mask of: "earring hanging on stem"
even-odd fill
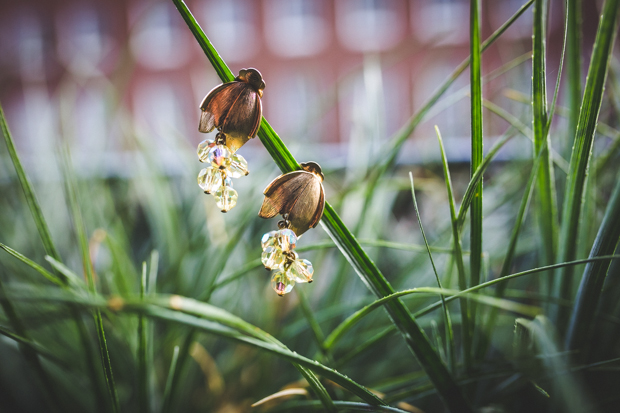
[[[218,206],[223,212],[227,212],[236,205],[238,194],[233,188],[231,178],[237,178],[249,174],[247,162],[244,157],[235,153],[239,148],[256,135],[262,118],[262,104],[261,99],[265,85],[262,76],[258,70],[252,68],[241,70],[234,81],[220,85],[211,90],[204,99],[201,105],[202,112],[199,127],[200,132],[208,133],[217,128],[218,132],[214,140],[205,140],[198,145],[197,152],[200,161],[211,165],[201,170],[198,176],[198,184],[205,193],[214,195]]]
[[[313,281],[314,270],[310,261],[300,258],[294,250],[298,239],[307,230],[316,226],[322,217],[325,202],[322,182],[324,178],[319,165],[315,162],[301,163],[303,170],[291,172],[278,177],[268,185],[264,192],[265,197],[258,216],[265,218],[271,218],[279,214],[284,218],[278,222],[278,230],[265,233],[261,240],[263,251],[261,259],[266,269],[276,271],[272,278],[272,286],[276,293],[280,296],[290,292],[296,283],[309,283]]]

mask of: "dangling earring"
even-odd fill
[[[271,218],[280,213],[284,219],[278,222],[279,231],[271,231],[263,235],[261,242],[263,251],[261,259],[266,269],[276,271],[272,278],[272,286],[276,293],[281,296],[291,291],[296,283],[312,282],[314,270],[309,260],[300,259],[294,249],[297,243],[298,238],[309,229],[316,227],[322,216],[325,204],[324,191],[322,184],[324,177],[318,164],[314,162],[301,163],[303,170],[291,172],[278,177],[268,185],[264,192],[265,198],[258,215],[263,218]]]
[[[238,194],[232,187],[232,178],[238,178],[249,174],[247,161],[235,152],[250,139],[255,137],[260,125],[262,117],[262,106],[261,99],[265,85],[262,76],[258,70],[252,68],[241,70],[234,81],[220,85],[211,90],[204,99],[200,107],[202,112],[199,127],[199,132],[208,133],[217,128],[218,132],[214,140],[205,140],[198,145],[197,152],[200,161],[211,165],[201,170],[198,176],[198,184],[205,193],[214,195],[218,206],[223,212],[227,212],[236,205]]]

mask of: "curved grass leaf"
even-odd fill
[[[452,234],[452,241],[455,251],[454,257],[456,262],[459,288],[464,291],[467,287],[467,283],[464,264],[460,236],[451,179],[448,163],[443,142],[439,128],[435,125],[435,129],[439,143],[442,160],[442,165],[450,209]],[[460,303],[462,334],[464,362],[466,371],[471,364],[471,330],[469,327],[469,314],[468,303],[466,299],[462,298]]]
[[[577,260],[568,262],[549,265],[515,273],[504,277],[495,279],[464,290],[453,296],[446,298],[446,302],[451,301],[465,294],[471,293],[490,286],[508,281],[512,279],[527,275],[558,269],[566,267],[600,261],[607,261],[620,258],[620,255],[609,255],[597,257]],[[413,314],[416,318],[427,314],[441,306],[441,302],[440,301],[426,307]]]
[[[89,247],[85,225],[79,205],[79,199],[77,191],[77,184],[73,175],[69,170],[71,163],[68,152],[64,153],[64,166],[63,170],[67,195],[80,249],[82,260],[84,270],[90,291],[94,294],[96,291],[93,266],[91,261]],[[106,341],[102,318],[99,309],[94,312],[94,319],[98,337],[101,361],[103,369],[112,409],[116,413],[120,411],[119,403]]]
[[[0,105],[0,124],[10,157],[14,166],[22,189],[44,246],[46,253],[58,261],[62,261],[51,237],[50,231],[35,193],[22,165],[16,150],[1,104]]]
[[[451,320],[443,295],[442,294],[441,299],[443,304],[442,307],[446,332],[446,338],[448,351],[448,360],[450,360],[450,368],[453,369],[456,364],[454,352],[454,337]],[[415,212],[420,229],[431,263],[438,287],[443,288],[436,268],[428,242],[423,228],[415,194],[413,175],[410,171],[409,175],[411,183],[411,190]]]
[[[511,235],[509,244],[498,278],[502,278],[508,275],[512,266],[521,229],[522,224],[525,218],[532,195],[541,160],[545,152],[541,149],[535,161],[529,176],[520,205]],[[482,357],[485,352],[490,341],[485,337],[489,337],[494,328],[498,311],[491,309],[485,324],[485,334],[482,339],[482,343],[478,347],[478,356]],[[508,283],[500,283],[495,292],[495,297],[503,297],[504,292],[507,287]]]
[[[605,278],[611,262],[603,261],[596,261],[588,264],[585,268],[573,308],[567,333],[565,348],[569,350],[582,350],[590,338],[596,312],[601,295]],[[620,237],[620,179],[617,179],[615,188],[607,206],[606,211],[590,254],[590,258],[613,254],[618,244]],[[585,359],[585,354],[581,353],[579,359]]]
[[[398,300],[387,303],[387,310],[403,336],[410,349],[429,376],[446,404],[450,410],[467,412],[471,411],[468,402],[427,338],[425,333],[416,322],[402,302]],[[369,289],[379,297],[386,296],[394,292],[391,286],[376,266],[364,251],[332,207],[326,202],[324,213],[321,223],[323,227],[334,241],[347,260]],[[284,172],[288,172],[301,169],[298,163],[266,120],[263,118],[258,134],[259,138],[278,166]],[[219,56],[185,4],[182,0],[172,0],[210,60],[216,62],[214,66],[216,70],[225,71],[226,66]],[[222,81],[232,81],[232,72],[221,76]]]
[[[63,284],[59,279],[44,268],[35,262],[29,259],[20,253],[5,245],[0,242],[0,247],[9,254],[21,261],[32,268],[38,272],[51,282],[59,286]]]
[[[459,233],[461,232],[468,209],[476,195],[477,186],[481,181],[483,174],[499,151],[514,135],[512,128],[510,128],[503,137],[496,142],[473,174],[469,182],[460,205],[457,217],[457,226]]]
[[[421,122],[422,122],[431,109],[456,80],[468,67],[471,61],[471,56],[468,56],[439,87],[420,109],[413,115],[410,118],[406,124],[390,139],[386,153],[380,155],[378,159],[381,160],[378,167],[374,168],[375,173],[370,175],[366,191],[364,204],[361,216],[364,217],[372,199],[376,186],[381,178],[394,163],[399,152],[402,146]],[[492,44],[530,7],[534,0],[528,0],[525,4],[514,13],[510,18],[482,43],[480,50],[481,54]]]
[[[538,215],[543,249],[543,264],[551,264],[555,256],[557,240],[558,225],[557,220],[557,205],[553,165],[551,161],[550,140],[547,127],[548,119],[546,87],[546,51],[545,47],[546,37],[547,0],[536,0],[534,4],[534,20],[532,40],[533,44],[532,61],[532,102],[534,149],[534,154],[538,154],[544,146],[542,163],[537,180],[537,198],[540,211]]]
[[[62,261],[60,255],[55,246],[41,208],[35,193],[22,165],[16,150],[1,104],[0,105],[0,128],[5,139],[8,151],[28,204],[32,216],[34,220],[45,250],[48,255],[58,262]],[[102,411],[104,397],[97,384],[99,380],[97,373],[95,357],[91,349],[90,340],[86,327],[78,312],[74,308],[70,308],[80,338],[81,344],[84,350],[90,381],[97,399],[96,411]],[[61,273],[55,273],[56,277],[62,282],[66,284],[69,282]],[[38,265],[34,267],[39,272]]]
[[[522,304],[508,300],[492,297],[486,295],[472,294],[470,289],[463,291],[450,289],[430,287],[421,287],[417,288],[399,291],[375,301],[359,310],[350,316],[335,328],[325,341],[325,348],[332,348],[340,338],[364,317],[387,302],[397,299],[400,297],[412,294],[438,294],[442,296],[447,296],[444,301],[448,301],[456,296],[460,297],[464,296],[483,304],[526,315],[534,316],[540,313],[540,309],[538,307]]]
[[[177,363],[179,354],[179,346],[175,346],[174,348],[172,357],[167,377],[163,395],[162,400],[162,407],[161,411],[164,413],[169,412],[171,404],[170,403],[171,398],[170,397],[173,385],[172,383],[176,376],[175,372],[177,367]]]
[[[388,406],[377,406],[356,402],[336,401],[334,403],[337,411],[358,412],[408,413],[411,411]],[[270,412],[277,412],[281,411],[285,412],[298,411],[298,409],[302,409],[304,411],[323,411],[321,405],[315,401],[300,400],[298,401],[286,403],[268,410]]]
[[[55,390],[55,386],[48,373],[43,367],[39,355],[32,346],[21,342],[17,338],[23,338],[26,342],[31,343],[31,340],[22,320],[18,315],[12,302],[6,292],[0,276],[0,306],[4,315],[16,333],[15,336],[7,335],[20,343],[19,349],[25,359],[31,366],[36,373],[38,383],[42,388],[42,394],[52,411],[58,411],[62,410],[62,405]]]
[[[565,143],[566,149],[570,148],[576,133],[582,96],[582,76],[581,61],[582,57],[581,44],[581,20],[582,0],[567,0],[565,3],[565,10],[567,22],[566,33],[567,80],[569,120],[567,137],[568,141]]]
[[[147,329],[145,320],[143,315],[138,315],[138,322],[138,390],[139,412],[149,412],[148,399],[148,391],[147,358]],[[147,275],[147,269],[146,262],[143,262],[140,283],[139,294],[141,299],[144,299],[146,289]]]
[[[571,156],[570,167],[566,185],[565,200],[563,206],[558,255],[558,261],[562,262],[575,259],[576,254],[578,231],[584,191],[595,132],[603,96],[608,69],[617,32],[620,0],[607,0],[603,8],[593,49],[580,111],[575,139]],[[566,267],[560,271],[562,275],[559,286],[556,290],[556,296],[563,298],[569,298],[571,290],[573,271],[573,267]],[[568,314],[565,309],[559,308],[557,320],[557,325],[561,332],[566,326]]]

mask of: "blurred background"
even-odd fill
[[[58,147],[69,146],[100,291],[104,294],[136,294],[142,261],[155,273],[153,291],[178,294],[210,302],[264,329],[301,354],[312,357],[318,349],[300,303],[310,307],[326,334],[344,318],[373,298],[336,249],[315,247],[299,255],[314,262],[316,283],[296,286],[283,300],[270,289],[269,276],[261,265],[248,265],[260,257],[260,235],[276,228],[276,222],[257,219],[264,187],[280,173],[257,138],[238,151],[249,161],[250,175],[233,182],[240,196],[236,208],[222,215],[211,196],[203,195],[195,180],[201,166],[194,149],[206,136],[197,132],[200,101],[220,80],[170,1],[0,0],[0,99],[18,149],[65,263],[81,275],[80,256],[63,187]],[[469,0],[188,0],[188,6],[234,74],[249,66],[260,70],[265,81],[263,113],[299,162],[318,161],[326,174],[326,196],[396,289],[436,285],[413,212],[408,172],[414,171],[423,221],[432,244],[449,248],[450,218],[434,124],[441,128],[459,200],[469,179],[470,138],[469,73],[460,76],[404,145],[394,174],[381,181],[365,216],[361,216],[365,178],[388,142],[469,54]],[[221,338],[198,335],[188,352],[174,397],[176,411],[245,412],[250,404],[300,379],[291,364],[247,347],[232,345]],[[400,337],[391,334],[360,354],[356,350],[363,339],[381,333],[387,324],[385,313],[376,312],[341,342],[334,355],[339,370],[366,385],[433,412],[442,406]],[[519,135],[505,146],[485,178],[485,273],[488,278],[499,269],[531,163],[531,142]],[[483,54],[484,96],[530,126],[532,13],[529,9]],[[73,366],[52,369],[69,403],[82,411],[93,411],[93,399],[76,355],[80,350],[67,319],[61,308],[17,303],[17,307],[36,339]],[[44,265],[45,254],[3,143],[0,150],[0,241]],[[44,397],[31,387],[32,377],[14,342],[0,335],[0,411],[40,411]],[[122,406],[135,410],[135,317],[105,313],[104,320]],[[152,323],[151,408],[159,408],[174,345],[181,345],[189,330],[173,324]],[[548,89],[551,97],[561,52],[563,21],[562,0],[550,1],[548,48]],[[483,1],[482,39],[486,38],[522,6],[523,0]],[[44,284],[37,275],[2,252],[0,277],[19,291],[19,283]],[[532,268],[538,261],[535,225],[529,221],[520,240],[516,269]],[[583,21],[583,54],[588,62],[600,8],[584,0]],[[595,201],[580,244],[585,254],[589,248],[609,192],[605,185]],[[514,316],[503,314],[493,340],[501,355],[511,351]],[[551,141],[566,163],[570,155],[565,119],[557,116]],[[510,126],[503,119],[485,110],[485,149]],[[446,287],[457,285],[449,255],[438,252],[436,259]],[[303,236],[298,247],[308,247],[329,241],[320,227]],[[435,341],[437,324],[432,316],[419,320]],[[412,312],[436,300],[422,297],[407,300]],[[475,396],[479,407],[496,403],[482,388]],[[501,392],[492,396],[520,407],[521,399]],[[601,116],[613,126],[615,117],[606,105]],[[602,136],[595,151],[610,145],[610,139]],[[398,247],[376,244],[377,240],[399,243]],[[558,180],[566,178],[559,165]],[[341,388],[329,389],[342,397]]]
[[[289,145],[303,145],[304,152],[336,166],[367,161],[370,153],[396,131],[469,53],[469,2],[464,0],[256,0],[200,0],[187,3],[233,73],[244,67],[257,67],[268,84],[263,101],[265,116]],[[77,151],[88,153],[88,167],[122,173],[123,165],[115,161],[116,156],[134,150],[118,120],[128,117],[156,148],[166,146],[166,136],[177,133],[193,145],[202,139],[197,132],[198,105],[206,93],[220,82],[170,1],[106,1],[29,0],[0,3],[0,97],[21,148],[32,156],[51,150],[63,122],[71,124],[63,135]],[[466,99],[448,106],[417,131],[402,155],[404,162],[411,163],[437,155],[422,142],[432,133],[432,124],[440,123],[452,159],[467,160],[469,156],[469,104]],[[531,11],[527,11],[484,56],[484,69],[487,74],[531,49]],[[501,96],[506,88],[529,94],[531,65],[523,64],[485,86],[485,97],[517,115],[528,107]],[[523,4],[522,0],[483,2],[483,39],[503,23]],[[549,68],[557,68],[562,34],[562,2],[551,1]],[[597,13],[589,7],[584,26],[586,39],[594,33]],[[487,119],[487,137],[502,133],[506,125],[497,119]],[[449,91],[455,93],[468,85],[468,74],[462,75]],[[369,148],[359,148],[361,142],[371,142]]]

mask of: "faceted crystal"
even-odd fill
[[[280,272],[276,272],[272,278],[272,287],[276,293],[280,296],[290,292],[293,288],[295,284],[294,280],[287,277],[285,273],[278,271]]]
[[[228,172],[232,178],[239,178],[248,174],[248,166],[247,162],[244,157],[235,153],[231,158],[230,164],[228,167]]]
[[[269,270],[278,269],[284,264],[285,258],[280,249],[274,246],[267,246],[264,250],[261,256],[261,260],[264,266]]]
[[[261,245],[263,250],[268,247],[273,247],[275,244],[275,237],[276,231],[271,231],[269,232],[264,234],[261,239]]]
[[[297,237],[293,231],[289,229],[284,229],[277,232],[276,237],[276,244],[280,247],[282,251],[290,251],[296,247]]]
[[[227,169],[231,161],[230,156],[230,152],[225,145],[216,145],[209,153],[206,161],[210,163],[215,168],[223,169]]]
[[[232,187],[228,186],[224,186],[217,190],[215,194],[216,204],[220,208],[222,212],[227,212],[235,206],[237,201],[238,196],[236,191]]]
[[[286,272],[289,277],[300,283],[308,282],[312,282],[313,271],[313,267],[310,261],[304,259],[298,260],[300,259],[294,261]]]
[[[212,167],[208,167],[201,170],[198,176],[198,184],[205,193],[209,194],[218,190],[222,185],[222,177],[221,172],[217,169]]]
[[[197,153],[200,161],[202,162],[206,162],[210,151],[216,146],[214,141],[210,140],[203,140],[205,141],[200,142],[197,149]]]

